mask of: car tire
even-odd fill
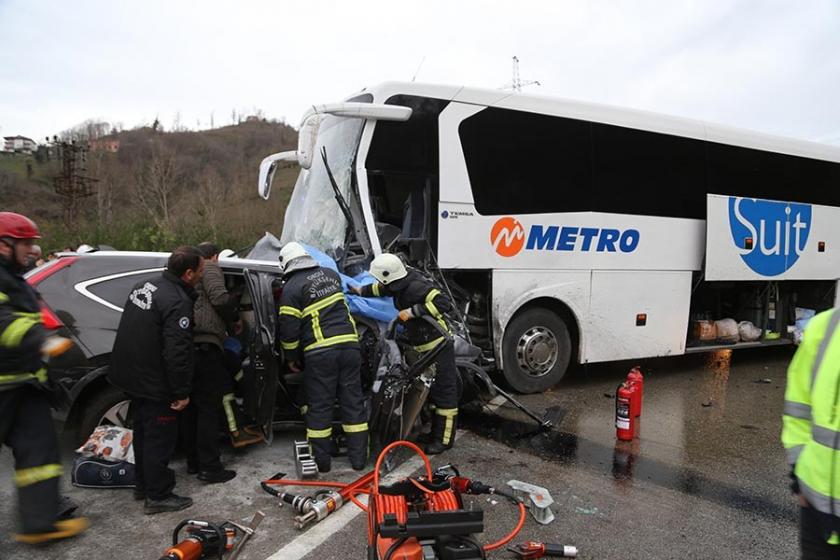
[[[80,443],[85,442],[97,426],[104,424],[108,424],[131,428],[131,422],[129,400],[125,393],[111,386],[107,386],[104,390],[97,393],[85,404],[82,412],[77,435]]]
[[[560,381],[566,373],[572,353],[571,340],[567,326],[561,317],[547,309],[534,307],[518,313],[510,322],[505,330],[502,345],[504,378],[511,388],[520,393],[538,393],[546,390]]]

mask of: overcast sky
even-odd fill
[[[840,0],[662,1],[575,0],[521,1],[344,1],[200,2],[144,0],[140,2],[0,0],[0,135],[24,134],[38,140],[93,117],[129,127],[151,123],[157,115],[168,129],[179,112],[182,126],[208,128],[212,112],[216,126],[230,123],[232,110],[249,113],[258,107],[267,117],[284,118],[295,127],[308,104],[336,101],[365,86],[392,79],[410,80],[425,56],[416,81],[498,88],[511,80],[511,56],[520,57],[522,80],[537,79],[543,85],[527,87],[527,92],[614,104],[685,116],[799,138],[840,144]]]

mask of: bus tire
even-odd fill
[[[516,315],[506,328],[502,342],[503,362],[503,374],[510,387],[520,393],[538,393],[546,390],[560,381],[566,373],[571,356],[571,340],[566,323],[555,313],[545,308],[529,308]]]

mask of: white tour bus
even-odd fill
[[[339,103],[311,107],[301,125],[298,150],[267,156],[260,168],[259,191],[267,199],[276,166],[301,165],[280,241],[299,240],[328,251],[350,275],[366,267],[371,256],[387,250],[401,252],[409,263],[443,277],[461,309],[473,343],[483,348],[513,388],[523,392],[543,391],[562,378],[572,358],[584,363],[680,354],[711,349],[689,336],[692,319],[745,319],[781,335],[779,339],[737,344],[732,347],[791,343],[786,327],[794,322],[794,308],[827,309],[836,304],[840,274],[840,149],[645,112],[494,90],[394,82],[367,89]]]

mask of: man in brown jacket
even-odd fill
[[[202,280],[196,287],[197,297],[194,309],[195,372],[190,404],[184,416],[184,438],[186,442],[189,474],[198,473],[198,479],[208,483],[219,483],[228,481],[236,476],[235,470],[225,470],[220,460],[219,429],[223,408],[223,396],[231,390],[232,380],[225,366],[223,347],[229,324],[235,323],[238,319],[236,298],[227,290],[223,273],[218,263],[218,247],[206,241],[197,247],[205,259],[205,271]]]

